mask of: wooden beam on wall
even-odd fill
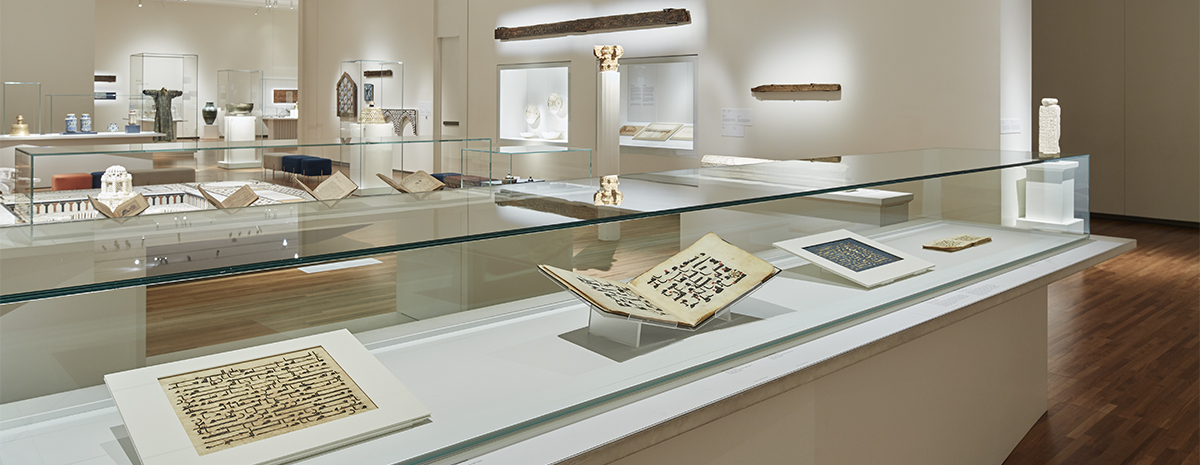
[[[393,77],[393,70],[370,70],[362,72],[365,77]]]
[[[764,92],[833,92],[842,91],[841,84],[786,84],[784,85],[762,85],[752,88],[751,92],[757,93]]]
[[[670,26],[691,23],[690,11],[683,9],[665,9],[660,11],[588,18],[561,22],[515,27],[500,27],[495,30],[495,40],[501,40],[528,39],[577,34],[604,32],[618,30]]]

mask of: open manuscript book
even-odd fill
[[[726,307],[734,303],[780,272],[778,268],[726,242],[713,233],[708,233],[696,243],[627,283],[579,274],[547,265],[539,265],[541,271],[578,297],[604,312],[657,322],[670,323],[689,328],[695,328]]]

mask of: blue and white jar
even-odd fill
[[[109,123],[108,128],[109,132],[119,132],[120,130],[119,126],[115,123]]]
[[[82,114],[80,120],[80,132],[87,133],[92,132],[92,120],[89,114]]]
[[[78,132],[77,121],[77,117],[73,114],[68,114],[65,121],[66,125],[66,132],[71,133]]]

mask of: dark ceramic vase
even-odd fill
[[[202,111],[202,115],[204,120],[207,125],[211,125],[215,122],[217,115],[217,109],[213,102],[207,102]]]

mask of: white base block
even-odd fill
[[[598,225],[598,239],[601,241],[619,241],[621,236],[621,223],[608,223],[604,224]]]
[[[388,175],[392,174],[392,153],[394,145],[369,145],[361,148],[361,156],[358,166],[351,168],[351,172],[358,176],[351,179],[362,188],[369,188],[390,187],[385,182],[378,178],[377,173]],[[362,129],[364,138],[384,138],[394,135],[394,128],[392,124],[363,124]]]
[[[262,168],[262,162],[255,160],[249,160],[251,161],[232,162],[222,161],[218,161],[218,167],[224,169],[233,169],[256,168]]]
[[[1027,229],[1035,229],[1052,231],[1084,233],[1084,220],[1074,218],[1064,222],[1042,221],[1026,218],[1018,218],[1016,221],[1016,227]]]
[[[225,116],[226,141],[234,142],[255,141],[255,129],[257,122],[257,116]],[[225,160],[217,162],[219,167],[225,169],[261,168],[262,163],[256,155],[257,149],[234,149],[225,151]]]
[[[215,125],[206,125],[202,126],[202,132],[199,140],[220,140],[221,138],[219,127]]]

